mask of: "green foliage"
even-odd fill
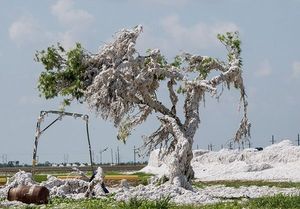
[[[146,54],[148,54],[148,57],[146,57],[144,62],[144,66],[148,67],[151,62],[154,61],[153,59],[155,59],[155,64],[156,63],[158,63],[162,69],[163,68],[166,67],[166,66],[168,63],[165,57],[166,56],[164,56],[160,54],[159,53],[157,57],[154,57],[156,58],[150,57],[150,55],[152,50],[151,49],[147,49]],[[155,74],[154,79],[161,80],[165,80],[165,76],[163,75],[156,75]]]
[[[83,48],[78,42],[74,48],[67,51],[58,43],[57,46],[52,46],[47,48],[47,50],[37,51],[35,55],[36,57],[35,61],[42,63],[45,69],[40,75],[38,82],[38,89],[41,93],[46,99],[50,99],[55,97],[59,95],[65,97],[64,105],[70,105],[70,100],[74,98],[78,100],[83,97],[83,90],[86,88],[83,84],[84,62],[85,57]]]
[[[173,66],[179,68],[182,64],[183,61],[181,57],[177,55],[176,57],[175,55],[174,61],[170,64]]]
[[[183,94],[186,93],[186,89],[180,85],[178,89],[177,90],[178,95],[179,94]]]
[[[242,64],[242,60],[240,56],[241,52],[241,42],[239,38],[239,34],[236,30],[236,32],[228,32],[224,34],[218,34],[217,37],[227,48],[228,52],[229,52],[227,56],[229,62],[233,61],[234,58],[239,58],[239,65],[241,68]]]
[[[214,59],[210,57],[206,57],[208,58],[203,59],[200,65],[198,65],[196,69],[199,74],[199,78],[202,79],[206,79],[208,75],[209,71],[209,67],[214,61]]]
[[[157,58],[157,61],[160,65],[160,67],[164,67],[168,64],[167,63],[165,56],[161,55]]]

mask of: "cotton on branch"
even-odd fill
[[[195,176],[190,163],[193,156],[192,151],[193,138],[200,122],[199,113],[199,105],[203,100],[205,93],[209,93],[213,96],[217,95],[217,87],[224,84],[229,90],[232,86],[239,90],[243,109],[243,117],[235,136],[235,140],[240,140],[244,137],[250,135],[250,126],[247,116],[247,105],[245,90],[242,75],[242,66],[240,41],[237,33],[227,33],[223,35],[218,35],[219,40],[224,44],[228,52],[228,59],[226,63],[211,57],[195,55],[185,53],[175,57],[174,62],[168,62],[158,49],[149,50],[145,56],[135,50],[136,40],[142,31],[142,26],[137,26],[130,30],[124,29],[117,33],[114,41],[104,46],[95,54],[91,54],[83,50],[79,43],[73,50],[66,52],[60,45],[50,47],[45,51],[37,53],[37,61],[41,61],[47,70],[41,74],[38,87],[41,93],[47,98],[52,98],[60,95],[64,97],[67,104],[74,99],[87,102],[90,108],[100,115],[104,120],[109,119],[113,121],[115,126],[119,128],[118,139],[125,141],[136,126],[142,123],[153,113],[157,114],[160,127],[145,139],[144,147],[150,151],[159,145],[163,150],[163,155],[167,157],[170,171],[169,182],[190,189],[190,180]],[[171,103],[171,107],[164,105],[156,96],[160,85],[167,83],[167,89]],[[183,94],[185,119],[181,121],[177,115],[177,105],[179,94]],[[216,70],[220,74],[209,79],[209,74]]]

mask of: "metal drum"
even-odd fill
[[[17,200],[15,201],[20,201],[24,203],[31,204],[29,203],[40,204],[47,204],[49,199],[49,191],[46,187],[42,186],[32,185],[34,186],[26,186],[22,185],[15,188],[11,188],[8,193],[7,199],[10,201]]]

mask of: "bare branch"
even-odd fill
[[[172,105],[171,111],[175,116],[176,114],[176,105],[178,101],[178,98],[175,92],[174,93],[173,85],[177,84],[176,83],[174,79],[170,79],[168,82],[167,86],[168,86],[170,101],[171,99]]]

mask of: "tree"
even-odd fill
[[[37,53],[36,60],[44,65],[45,69],[40,76],[38,84],[38,89],[47,100],[62,95],[67,106],[73,99],[83,102],[87,102],[90,108],[100,115],[106,120],[110,118],[118,129],[118,139],[125,142],[133,129],[138,125],[144,122],[152,113],[156,113],[160,127],[149,136],[144,138],[144,146],[149,152],[159,145],[162,151],[162,155],[166,157],[170,172],[169,182],[190,189],[190,181],[195,174],[190,164],[193,156],[192,149],[194,135],[200,123],[199,110],[200,103],[204,101],[206,92],[217,98],[222,95],[217,94],[217,86],[225,86],[229,89],[233,87],[239,90],[243,114],[240,125],[235,135],[235,140],[240,140],[244,137],[250,135],[250,124],[247,117],[247,105],[245,89],[242,76],[242,62],[239,36],[237,32],[218,35],[218,39],[224,44],[228,52],[228,58],[226,62],[210,57],[184,53],[175,57],[174,62],[168,62],[158,49],[148,50],[146,55],[140,55],[135,48],[136,41],[142,30],[142,26],[137,26],[130,30],[121,30],[112,42],[103,46],[95,55],[84,50],[79,43],[75,48],[67,51],[59,44]],[[158,100],[157,94],[160,85],[167,85],[171,106],[169,107]],[[183,105],[184,119],[179,118],[177,110],[178,100],[183,98]],[[217,76],[210,76],[212,71],[220,72]]]

